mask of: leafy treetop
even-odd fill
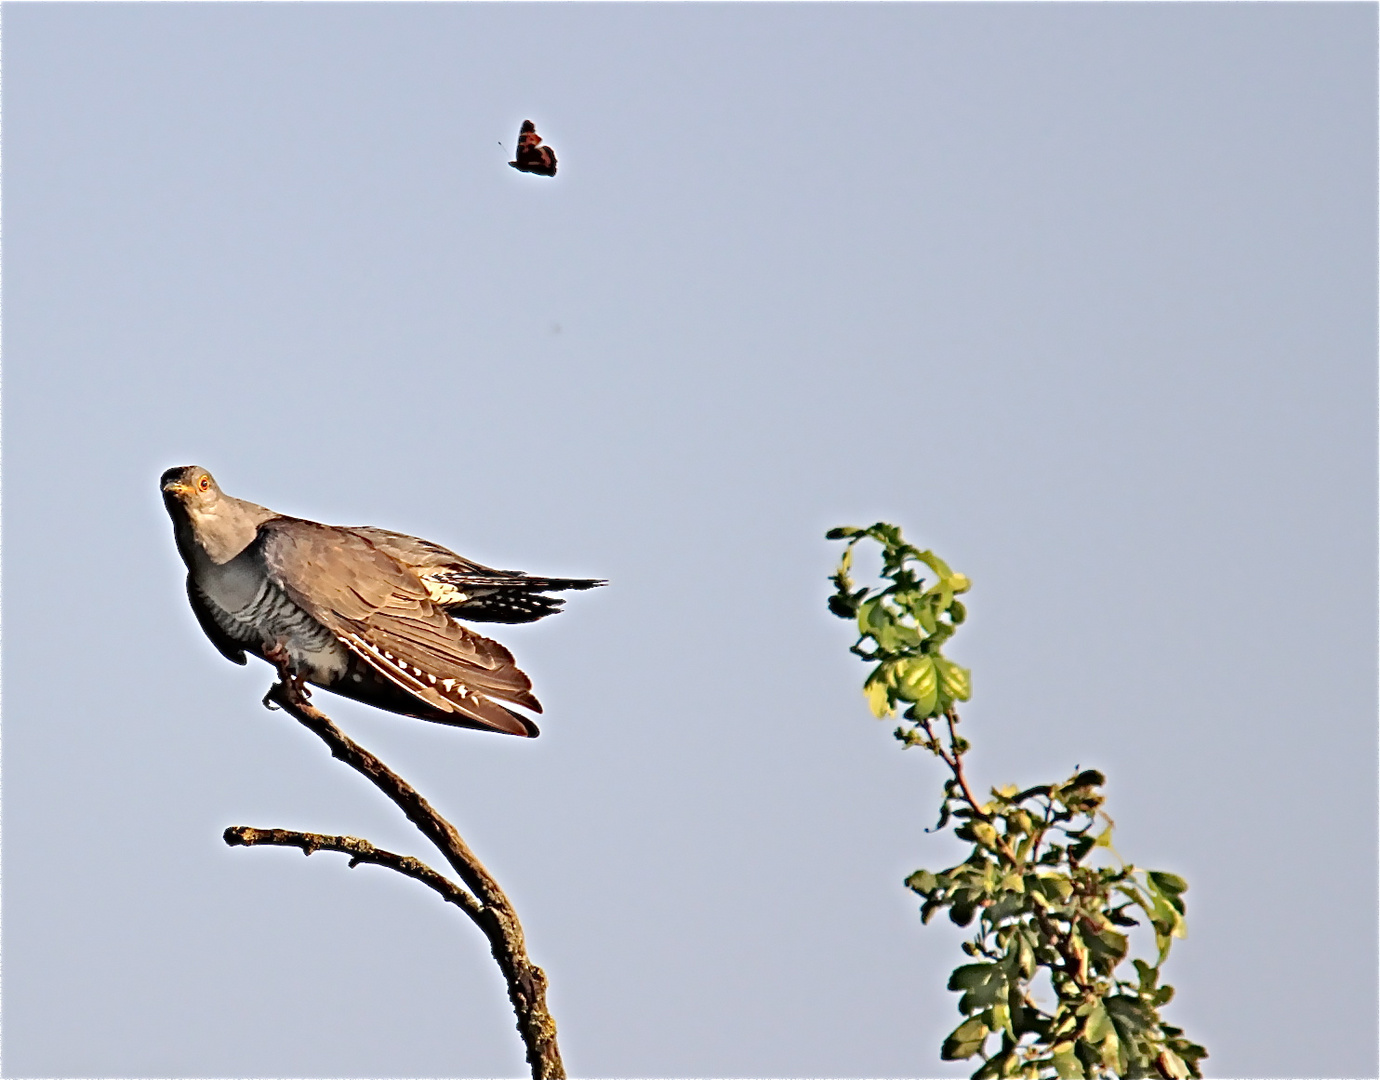
[[[1198,1077],[1207,1051],[1160,1018],[1159,1011],[1173,997],[1173,988],[1159,982],[1173,939],[1185,936],[1184,880],[1176,875],[1122,864],[1111,846],[1113,823],[1103,810],[1105,777],[1094,769],[1078,771],[1063,783],[993,789],[985,801],[974,795],[964,767],[970,743],[958,734],[957,703],[971,697],[971,675],[940,651],[967,616],[959,597],[971,583],[932,553],[908,545],[897,526],[879,523],[867,528],[841,527],[827,533],[829,539],[847,541],[828,606],[837,617],[856,621],[860,637],[850,650],[872,666],[863,686],[868,703],[879,718],[905,709],[895,736],[907,747],[920,746],[940,758],[948,770],[938,824],[972,847],[966,860],[943,871],[917,870],[905,882],[922,899],[922,922],[944,909],[953,923],[976,931],[962,946],[972,961],[955,968],[948,983],[965,1018],[944,1041],[940,1056],[946,1060],[981,1059],[974,1077]],[[854,550],[865,539],[881,544],[885,587],[856,587],[850,575]],[[1121,972],[1131,944],[1123,931],[1143,920],[1154,930],[1155,960],[1133,959],[1134,974]],[[926,588],[921,566],[933,572],[935,583]],[[1050,994],[1036,993],[1043,975]],[[1105,850],[1112,865],[1093,857]]]

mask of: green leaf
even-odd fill
[[[985,985],[991,978],[996,966],[991,963],[978,963],[959,966],[951,974],[947,987],[951,991],[968,991]]]
[[[1102,1040],[1100,1048],[1100,1062],[1103,1066],[1112,1071],[1114,1075],[1125,1076],[1128,1056],[1116,1033],[1112,1031]]]
[[[1166,1048],[1161,1051],[1156,1061],[1163,1073],[1173,1080],[1186,1080],[1193,1075],[1186,1063],[1172,1050]]]
[[[889,688],[891,673],[887,665],[881,665],[873,673],[865,684],[864,691],[871,710],[876,717],[882,718],[895,711],[890,703]]]
[[[951,662],[942,657],[936,657],[935,660],[944,694],[951,700],[968,700],[971,696],[971,676],[969,670]]]
[[[1124,1042],[1131,1042],[1133,1036],[1152,1031],[1157,1025],[1156,1018],[1147,1014],[1149,1010],[1141,1001],[1132,996],[1119,994],[1104,999],[1106,1010],[1117,1027]]]
[[[983,846],[989,849],[995,847],[997,839],[997,831],[990,823],[982,821],[973,821],[970,830],[975,839]]]
[[[1040,889],[1049,900],[1060,903],[1072,895],[1073,887],[1070,881],[1063,874],[1042,874],[1036,879]]]
[[[872,535],[886,546],[893,548],[903,544],[901,529],[897,526],[886,522],[878,522],[864,531]]]
[[[1008,990],[1007,972],[1003,964],[979,963],[962,966],[954,970],[947,987],[952,991],[964,991],[959,1003],[960,1012],[967,1015],[988,1009],[1006,997]]]
[[[1030,978],[1034,973],[1036,966],[1035,954],[1029,939],[1026,933],[1018,931],[1017,937],[1019,942],[1018,947],[1017,960],[1019,971],[1023,977]]]
[[[856,617],[856,605],[852,597],[845,593],[836,593],[828,598],[827,605],[830,612],[841,619],[852,619]]]
[[[1091,1043],[1100,1044],[1110,1034],[1114,1031],[1112,1020],[1103,1004],[1099,1001],[1094,1003],[1087,1015],[1083,1031],[1084,1038]]]
[[[931,551],[915,552],[915,557],[928,566],[941,578],[949,578],[955,575],[948,565]]]
[[[1076,1055],[1074,1042],[1070,1041],[1057,1044],[1053,1047],[1052,1062],[1059,1078],[1082,1078],[1086,1076],[1083,1066]]]
[[[837,540],[849,538],[861,534],[864,530],[854,527],[836,527],[828,531],[825,535],[827,540]]]
[[[1111,929],[1105,929],[1092,933],[1084,933],[1083,937],[1093,958],[1100,961],[1105,970],[1109,971],[1123,960],[1128,950],[1129,944],[1127,937]]]
[[[920,633],[916,629],[894,621],[887,621],[871,632],[879,650],[885,653],[897,653],[913,648],[921,642]]]
[[[941,1060],[964,1060],[982,1052],[984,1043],[990,1032],[986,1024],[979,1018],[971,1018],[958,1026],[945,1040],[941,1052]]]
[[[1189,1065],[1191,1076],[1202,1076],[1197,1067],[1199,1061],[1209,1056],[1207,1050],[1202,1046],[1181,1037],[1181,1030],[1164,1024],[1162,1030],[1172,1036],[1169,1041],[1169,1048],[1185,1062]]]
[[[1152,877],[1146,883],[1151,896],[1148,913],[1155,930],[1161,963],[1168,954],[1172,937],[1182,938],[1186,936],[1186,923],[1183,916],[1183,902],[1177,894],[1166,894],[1161,892]]]
[[[938,887],[938,879],[932,872],[922,869],[913,873],[906,879],[905,884],[914,891],[922,895],[929,895]]]
[[[1025,898],[1022,894],[1011,891],[999,897],[986,911],[986,918],[990,925],[995,925],[1021,911],[1025,905]]]
[[[1176,897],[1188,890],[1188,884],[1183,878],[1171,873],[1159,871],[1149,871],[1147,875],[1149,879],[1163,895]]]
[[[1014,1030],[1012,1026],[1009,1004],[1005,1001],[997,1001],[988,1012],[986,1021],[994,1032],[1004,1030],[1015,1038]]]
[[[900,664],[900,676],[896,694],[904,700],[914,702],[917,714],[921,716],[929,715],[935,708],[938,689],[938,678],[936,672],[934,658],[930,656],[909,657]]]
[[[892,618],[880,598],[873,598],[860,605],[858,618],[860,631],[863,635],[870,635],[889,626]]]

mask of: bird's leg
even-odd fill
[[[298,703],[307,701],[310,695],[305,685],[304,677],[293,670],[288,650],[282,642],[276,641],[264,649],[263,657],[277,669],[279,682],[270,688],[262,701],[263,707],[273,710],[279,707],[271,700],[278,685],[282,686],[289,700]]]
[[[262,700],[263,706],[271,711],[280,708],[272,699],[278,684],[288,688],[292,679],[289,664],[289,655],[285,646],[279,642],[275,642],[263,650],[263,657],[276,668],[278,673],[278,683],[272,685]]]

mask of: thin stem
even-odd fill
[[[987,819],[989,815],[983,810],[972,793],[963,770],[962,754],[957,747],[957,737],[955,729],[957,716],[955,709],[951,706],[945,711],[951,755],[950,766],[966,800],[975,812]]]
[[[965,800],[976,816],[989,823],[994,819],[976,799],[972,792],[963,769],[963,752],[958,749],[955,727],[958,719],[956,711],[951,705],[945,712],[949,738],[949,748],[946,752],[941,738],[935,735],[929,717],[920,722],[936,752],[951,770]],[[1001,853],[1013,867],[1021,866],[1007,838],[997,834],[996,843]]]

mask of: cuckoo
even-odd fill
[[[285,515],[224,494],[207,469],[189,465],[164,472],[161,488],[179,552],[188,569],[186,588],[191,607],[203,631],[224,657],[243,666],[248,652],[266,660],[290,677],[391,712],[445,724],[535,737],[539,728],[508,704],[541,713],[529,681],[505,647],[457,622],[527,623],[557,612],[564,602],[545,593],[588,589],[605,584],[602,580],[537,577],[478,565],[431,541],[372,527],[337,527]]]

